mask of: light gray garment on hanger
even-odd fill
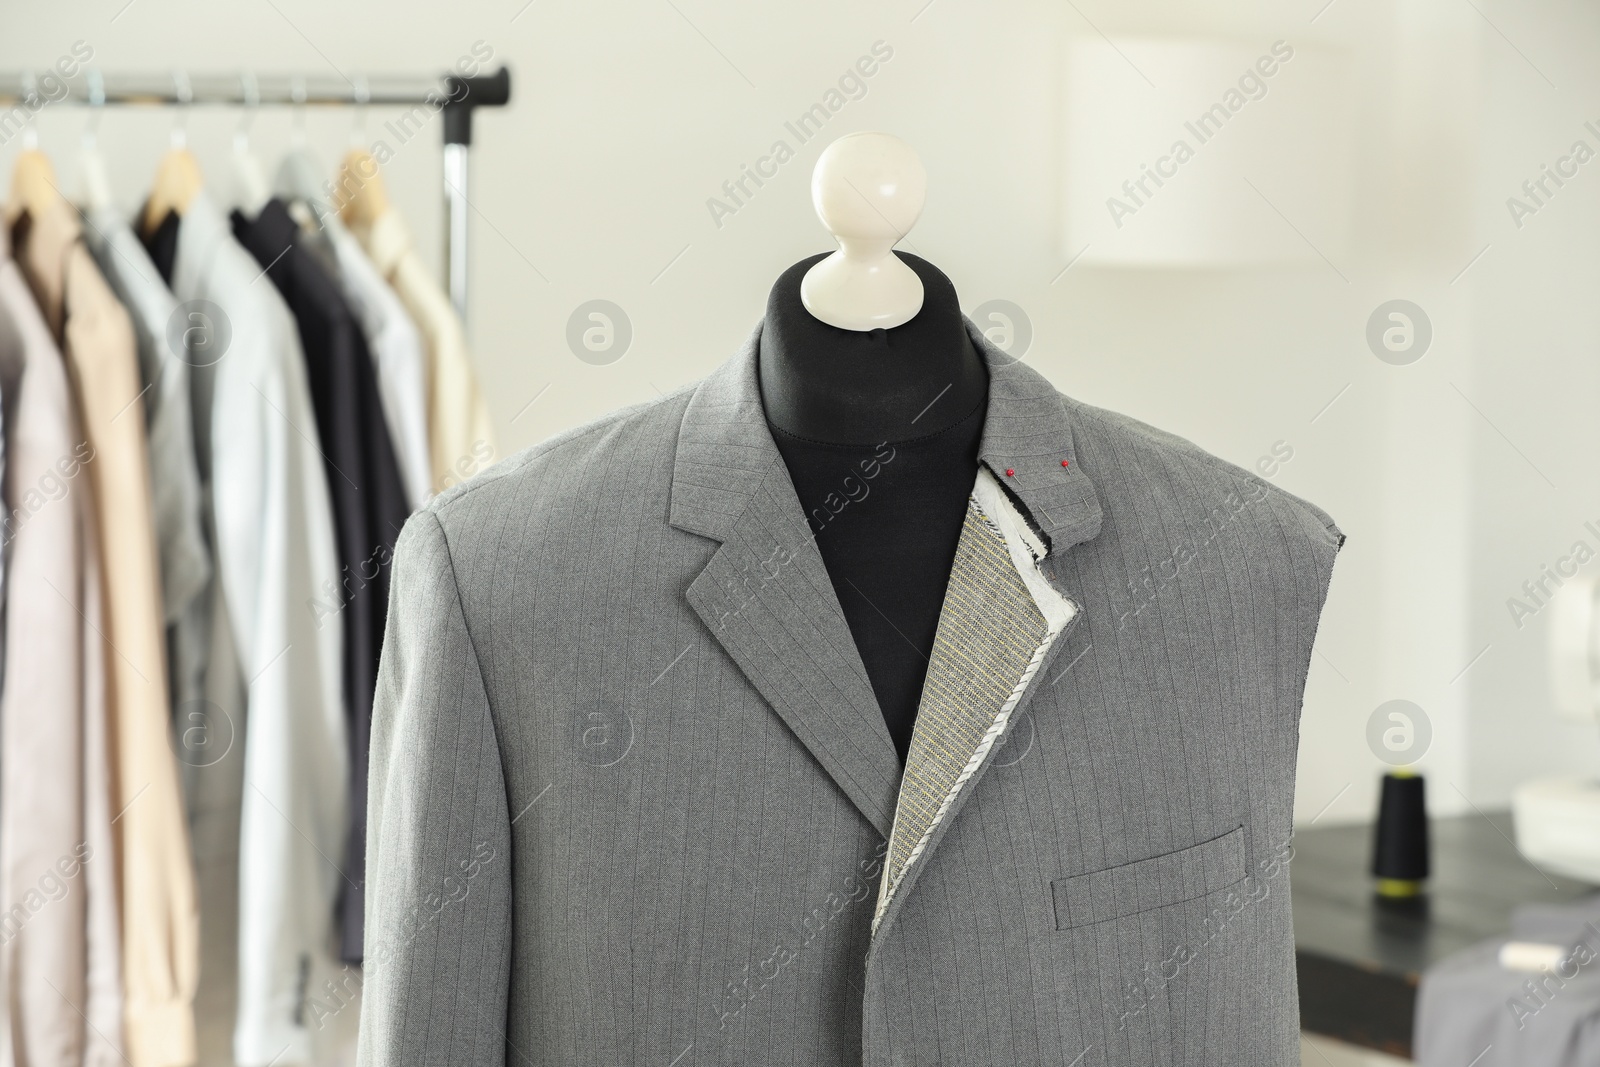
[[[211,552],[202,526],[202,497],[193,436],[189,367],[182,346],[192,308],[180,305],[123,215],[108,206],[88,213],[83,235],[93,257],[133,322],[147,425],[153,513],[161,567],[163,610],[167,631],[176,735],[183,739],[192,724],[186,716],[201,713],[209,641],[208,600],[204,595],[211,572]],[[186,770],[196,761],[180,752],[180,766]]]

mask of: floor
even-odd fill
[[[1400,1059],[1326,1038],[1303,1033],[1301,1067],[1405,1067],[1413,1061]]]

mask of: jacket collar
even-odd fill
[[[1093,483],[1078,465],[1073,432],[1063,401],[1048,379],[991,343],[970,319],[964,319],[968,332],[990,373],[988,400],[979,456],[1012,495],[1020,501],[1031,523],[1043,534],[1052,555],[1097,535],[1103,515]],[[757,363],[762,324],[758,324],[737,353],[699,384],[683,417],[675,462],[670,522],[682,530],[725,541],[762,481],[782,462],[766,421],[759,390]]]
[[[1007,355],[985,337],[974,323],[967,319],[968,332],[988,365],[990,380],[986,422],[978,454],[1000,483],[1021,505],[1029,521],[1045,538],[1048,555],[1059,561],[1059,553],[1098,534],[1103,516],[1094,484],[1078,463],[1073,430],[1063,398],[1051,383],[1031,367]]]
[[[764,414],[757,375],[760,324],[738,352],[696,387],[681,422],[671,492],[670,522],[679,529],[716,540],[721,546],[686,592],[688,600],[740,668],[883,837],[889,837],[901,778],[901,767],[868,678]],[[1078,466],[1071,425],[1062,398],[1044,377],[991,344],[969,319],[965,324],[990,373],[988,400],[979,457],[1016,499],[1025,518],[1044,536],[1052,565],[1066,549],[1098,534],[1102,512],[1091,480]]]

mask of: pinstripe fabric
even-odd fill
[[[1144,911],[1176,896],[1164,887],[1182,885],[1187,899],[1204,896],[1238,884],[1246,875],[1243,827],[1185,849],[1104,870],[1052,882],[1057,929],[1062,929],[1104,922]]]
[[[755,338],[703,382],[555,438],[438,497],[409,523],[399,545],[374,727],[362,1064],[676,1065],[1284,1065],[1296,1063],[1298,1015],[1285,865],[1301,691],[1340,533],[1324,512],[1182,440],[1059,395],[1041,376],[1001,354],[968,324],[992,375],[980,461],[1002,481],[1029,557],[1011,568],[1046,621],[1069,599],[1076,612],[1028,670],[1026,626],[993,604],[1021,605],[1015,586],[985,604],[998,615],[959,640],[1005,679],[961,675],[952,647],[947,684],[981,693],[989,725],[950,719],[953,752],[966,748],[965,773],[872,927],[902,785],[893,745],[760,408]],[[957,583],[1004,587],[1006,571],[993,556]],[[934,796],[955,758],[916,789]]]
[[[1041,595],[1055,597],[1059,606],[1047,620],[1023,576],[1038,565],[1030,545],[1008,545],[1006,533],[985,511],[981,498],[998,511],[1019,542],[1021,521],[986,469],[980,469],[955,554],[897,802],[883,878],[874,919],[874,928],[938,825],[950,811],[961,790],[985,760],[1071,609],[1065,600],[1045,587]]]

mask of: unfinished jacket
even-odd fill
[[[400,541],[374,727],[362,1064],[496,1065],[525,1062],[846,1065],[1298,1064],[1299,1023],[1287,869],[1299,712],[1317,621],[1342,535],[1323,511],[1181,439],[1064,396],[967,326],[991,373],[978,478],[969,502],[904,773],[760,405],[755,338],[706,380],[558,437],[437,498],[409,523]]]

